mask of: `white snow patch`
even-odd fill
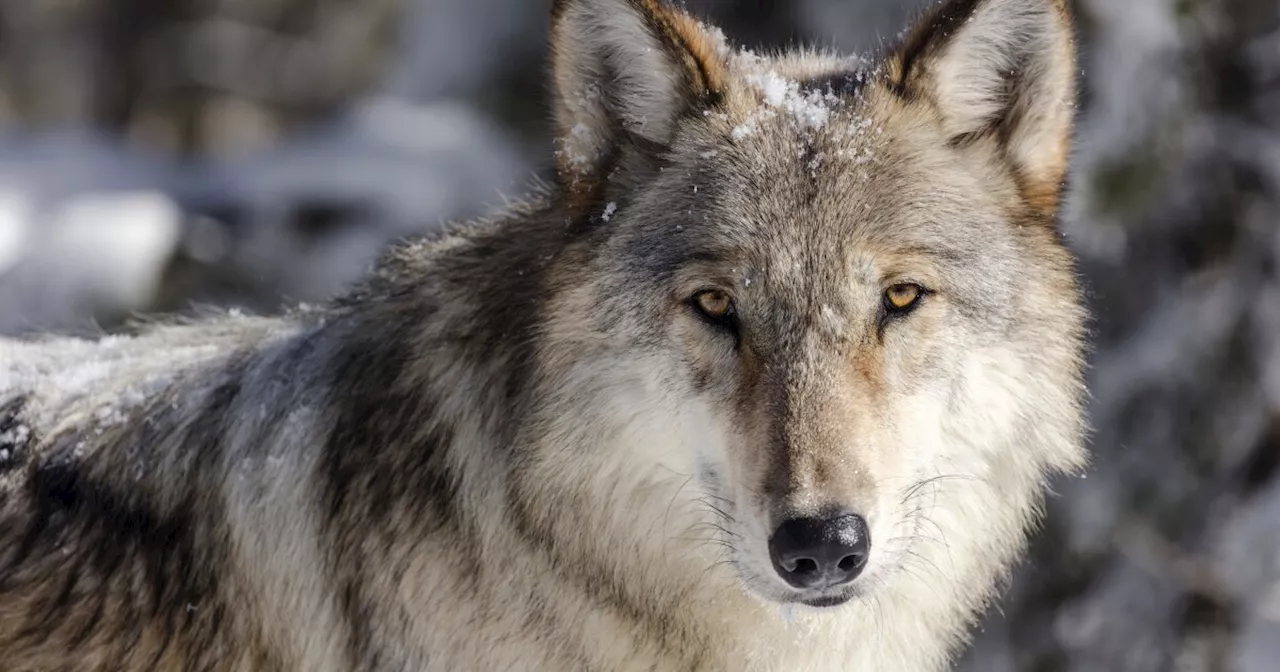
[[[3,432],[0,432],[0,445],[11,446],[20,446],[26,443],[30,435],[30,429],[21,423]],[[0,459],[4,459],[5,455],[0,452]],[[7,452],[7,447],[4,452]]]
[[[116,400],[99,408],[95,414],[99,430],[124,423],[127,418],[126,413],[144,405],[148,399],[148,394],[132,386],[125,390]]]
[[[563,139],[563,154],[568,157],[570,164],[580,171],[586,168],[593,162],[592,156],[596,153],[597,142],[591,129],[584,122],[578,122],[570,131],[569,135]]]
[[[841,99],[833,93],[813,90],[802,92],[798,82],[790,80],[772,70],[745,76],[747,83],[759,92],[763,105],[757,112],[733,129],[731,135],[734,140],[741,140],[751,136],[758,130],[760,120],[772,118],[779,114],[785,114],[801,132],[818,131],[825,128],[831,117],[833,109],[841,103]]]
[[[840,103],[839,97],[829,92],[825,94],[819,91],[801,92],[798,82],[789,80],[772,71],[761,74],[749,75],[746,80],[761,93],[763,101],[767,106],[788,112],[802,130],[821,130],[830,118],[832,108]]]
[[[714,44],[716,54],[721,58],[726,60],[732,56],[732,50],[725,34],[720,27],[704,23],[700,26]]]
[[[773,107],[781,107],[786,100],[790,89],[795,86],[798,91],[798,85],[785,79],[775,72],[770,71],[760,75],[754,75],[748,76],[747,81],[760,91],[765,103]]]
[[[609,202],[606,206],[602,214],[602,220],[605,222],[611,221],[610,220],[617,209],[617,205],[616,202]]]

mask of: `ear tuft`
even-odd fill
[[[1065,0],[949,0],[935,7],[916,25],[889,62],[889,77],[894,90],[908,101],[935,105],[945,133],[957,144],[991,135],[1000,141],[1029,202],[1038,209],[1055,209],[1067,166],[1067,154],[1075,110],[1075,52],[1072,24]]]
[[[558,0],[553,4],[551,39],[559,165],[562,180],[572,192],[590,191],[605,178],[611,158],[630,135],[652,146],[668,144],[680,117],[714,104],[726,83],[726,49],[722,36],[686,14],[654,0]]]

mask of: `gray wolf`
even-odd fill
[[[720,32],[657,0],[559,0],[551,12],[558,178],[508,213],[390,249],[370,276],[331,302],[270,318],[222,314],[101,339],[5,341],[0,354],[0,665],[6,670],[941,670],[956,654],[1037,522],[1048,478],[1085,463],[1082,370],[1084,318],[1072,260],[1057,232],[1074,108],[1072,25],[1062,0],[952,0],[929,10],[896,46],[869,62],[806,50],[764,56],[730,46]]]

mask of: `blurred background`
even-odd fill
[[[546,0],[0,0],[0,333],[101,333],[134,313],[184,311],[200,303],[266,312],[286,303],[322,300],[361,273],[382,247],[395,239],[488,211],[523,193],[533,175],[549,175],[550,143],[544,84]],[[1071,198],[1063,226],[1081,262],[1096,320],[1091,375],[1095,466],[1087,477],[1057,483],[1050,519],[960,668],[977,671],[1279,671],[1280,667],[1280,202],[1280,3],[1275,0],[1074,0],[1082,36],[1084,88]],[[769,46],[802,41],[864,53],[895,37],[922,0],[687,0],[688,8],[717,22],[740,44]]]

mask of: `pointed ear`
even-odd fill
[[[1066,168],[1076,100],[1074,35],[1066,0],[947,0],[933,9],[916,25],[889,62],[889,75],[896,91],[906,99],[933,104],[952,143],[958,145],[993,135],[1001,144],[1030,206],[1051,212],[1057,205]]]
[[[670,140],[678,118],[714,104],[724,86],[726,76],[724,36],[708,30],[687,14],[654,0],[555,0],[552,11],[551,46],[560,173],[566,185],[575,185],[578,190],[602,180],[619,145],[633,138],[645,143],[664,145]]]

